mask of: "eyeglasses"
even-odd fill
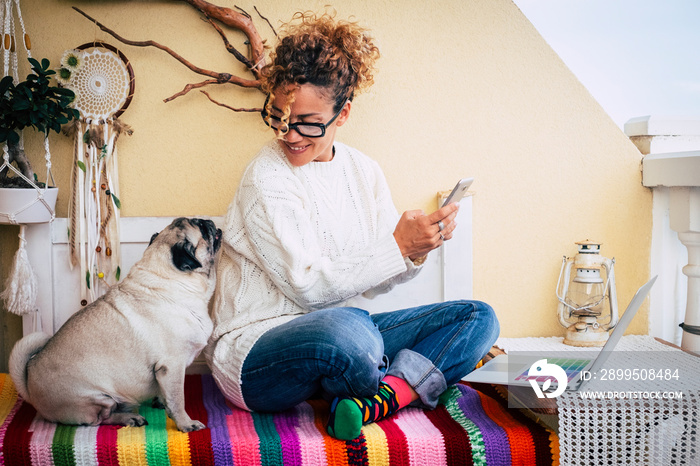
[[[270,97],[268,96],[261,112],[262,118],[265,124],[274,130],[287,132],[293,129],[301,136],[311,138],[319,138],[325,135],[326,128],[334,122],[340,114],[345,105],[349,99],[346,100],[336,114],[326,124],[320,123],[283,123],[280,118],[267,112],[266,108]],[[283,131],[285,127],[287,131]]]

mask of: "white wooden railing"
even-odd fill
[[[632,119],[625,124],[625,132],[645,155],[642,168],[643,185],[653,189],[653,214],[651,275],[659,274],[659,284],[651,291],[650,304],[650,334],[681,345],[684,349],[700,353],[700,118],[660,118],[648,116]]]

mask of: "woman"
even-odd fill
[[[224,394],[239,408],[257,411],[279,411],[289,408],[321,391],[333,399],[327,431],[337,438],[348,440],[358,436],[363,425],[387,416],[408,404],[434,409],[441,393],[471,370],[496,340],[499,326],[491,307],[476,301],[451,302],[374,315],[342,304],[357,295],[374,296],[416,276],[427,254],[452,237],[458,205],[448,205],[427,216],[421,211],[406,211],[399,219],[379,164],[354,149],[335,141],[336,132],[349,118],[354,94],[371,86],[378,49],[360,26],[324,15],[298,14],[272,56],[272,63],[264,69],[263,89],[269,95],[261,115],[277,136],[250,163],[227,213],[214,302],[215,329],[206,353],[215,379]]]

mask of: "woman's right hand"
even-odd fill
[[[453,203],[439,209],[428,216],[421,210],[413,210],[404,212],[399,221],[394,232],[394,236],[403,256],[415,260],[426,255],[432,250],[442,245],[444,241],[451,239],[456,225],[455,218],[459,208],[459,203]]]

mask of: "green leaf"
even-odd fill
[[[85,144],[89,144],[90,141],[89,132],[87,129],[83,135],[83,141]]]
[[[30,58],[28,59],[33,69],[41,69],[41,67],[39,63],[36,59],[32,58]]]
[[[14,87],[13,84],[13,80],[12,76],[7,76],[1,79],[0,82],[0,95],[4,95],[8,90]]]
[[[31,102],[28,100],[19,100],[14,103],[13,108],[14,111],[20,111],[28,109],[32,107]]]
[[[112,198],[116,207],[119,209],[121,209],[121,204],[119,199],[112,193],[111,194]]]
[[[70,89],[66,88],[56,88],[55,87],[54,92],[59,95],[63,95],[71,97],[74,96],[74,92]]]
[[[76,162],[79,168],[85,173],[86,173],[86,167],[84,163],[81,161],[79,160]]]
[[[86,272],[86,276],[87,288],[89,289],[91,288],[90,279],[90,272],[88,271]]]
[[[121,272],[121,268],[118,266],[116,270],[116,275],[115,273],[116,279],[118,282],[120,279]]]

